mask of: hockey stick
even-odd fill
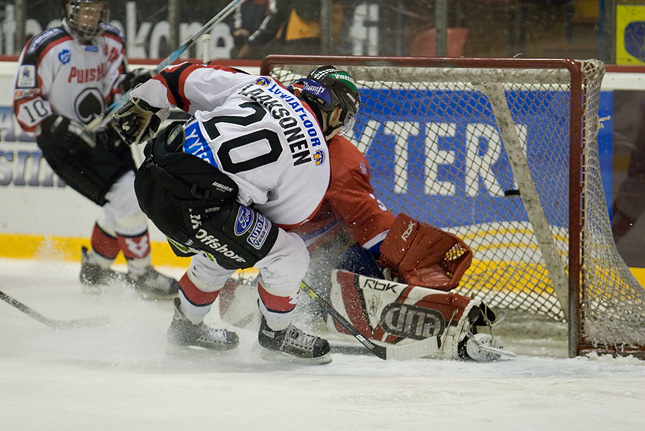
[[[179,47],[168,56],[154,69],[155,73],[159,73],[169,65],[179,58],[183,53],[187,49],[194,43],[204,34],[217,24],[221,22],[231,14],[236,6],[244,0],[234,0],[226,6]],[[86,131],[91,131],[105,124],[126,101],[130,90],[122,95],[118,101],[111,104],[103,113],[92,120],[86,127]]]
[[[375,344],[366,338],[325,299],[310,286],[302,282],[301,287],[311,298],[319,304],[346,330],[366,348],[372,353],[378,357],[385,360],[389,359],[404,360],[419,358],[424,357],[436,352],[440,349],[440,342],[438,336],[428,337],[423,340],[400,346],[396,345],[392,345],[384,346]]]
[[[100,326],[107,323],[107,318],[99,316],[72,320],[57,320],[48,318],[39,313],[12,297],[1,291],[0,292],[0,299],[1,299],[34,319],[50,327],[57,329],[80,327]]]

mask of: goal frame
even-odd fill
[[[262,60],[260,73],[268,76],[273,67],[282,64],[293,64],[317,66],[328,64],[332,64],[341,68],[345,66],[433,67],[516,69],[560,69],[568,71],[570,76],[569,149],[569,229],[568,278],[567,282],[568,288],[567,324],[568,328],[568,352],[570,357],[575,357],[590,351],[598,351],[598,348],[584,343],[581,336],[582,308],[581,299],[583,259],[582,247],[583,237],[583,174],[582,170],[583,160],[583,142],[585,131],[583,126],[584,104],[583,81],[580,63],[572,59],[512,58],[459,58],[437,57],[383,57],[361,56],[313,56],[291,55],[269,55]]]

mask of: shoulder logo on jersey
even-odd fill
[[[69,50],[65,49],[61,51],[58,56],[59,61],[63,64],[67,64],[71,59],[71,53]]]
[[[268,77],[258,77],[257,81],[256,79],[256,84],[265,87],[269,85],[271,81],[270,80]]]
[[[212,150],[209,146],[208,142],[202,133],[199,122],[194,120],[189,125],[185,127],[185,131],[184,152],[198,157],[217,167]]]
[[[266,217],[258,213],[257,215],[256,222],[251,233],[247,239],[247,241],[250,245],[256,249],[260,250],[264,244],[270,232],[272,224]]]
[[[17,83],[17,88],[32,88],[36,87],[36,67],[33,65],[22,65],[19,69]]]
[[[247,232],[251,227],[253,223],[254,219],[254,215],[253,211],[249,208],[245,206],[240,206],[238,210],[234,227],[234,233],[236,236],[240,236]]]
[[[326,155],[324,151],[320,150],[318,150],[313,154],[313,158],[315,162],[316,166],[320,166],[324,164],[325,162]]]

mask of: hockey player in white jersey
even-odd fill
[[[107,1],[70,0],[63,3],[64,17],[60,26],[49,29],[30,39],[20,56],[16,78],[13,104],[14,112],[22,128],[35,136],[44,157],[57,175],[79,193],[102,207],[102,212],[95,224],[91,235],[92,251],[83,248],[80,278],[86,291],[97,292],[104,285],[119,281],[134,287],[148,297],[175,296],[178,289],[178,282],[161,274],[151,266],[150,248],[146,217],[139,207],[134,190],[135,164],[128,146],[120,143],[119,136],[113,130],[105,129],[90,134],[84,127],[121,93],[123,85],[132,84],[146,74],[127,74],[123,36],[118,29],[108,24]],[[111,264],[121,251],[127,260],[128,273],[124,274],[110,269]]]
[[[147,159],[138,172],[135,185],[140,204],[148,216],[167,236],[178,254],[193,255],[189,269],[181,279],[174,318],[168,332],[168,340],[172,345],[201,347],[216,350],[232,350],[239,342],[234,332],[209,328],[202,322],[226,281],[238,269],[255,267],[260,270],[259,305],[262,316],[258,338],[265,355],[318,363],[330,363],[328,341],[304,332],[290,323],[297,302],[301,281],[308,268],[309,256],[303,239],[288,231],[312,218],[321,204],[329,183],[330,175],[327,140],[351,127],[361,102],[352,76],[331,66],[316,68],[301,84],[309,91],[292,93],[271,77],[250,75],[231,68],[184,63],[169,68],[132,91],[130,100],[114,115],[113,124],[126,140],[139,143],[152,137],[165,110],[176,106],[194,115],[187,123],[166,128],[146,148]]]

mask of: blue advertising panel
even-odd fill
[[[527,221],[527,215],[518,201],[514,176],[487,98],[479,92],[471,91],[374,89],[361,92],[363,103],[353,135],[370,163],[373,184],[379,196],[394,213],[405,212],[418,219],[440,227],[458,226],[507,221]],[[533,178],[540,195],[545,197],[542,202],[549,222],[556,226],[566,227],[568,219],[569,93],[561,91],[511,91],[506,92],[511,114],[522,143],[525,147]],[[609,181],[605,190],[611,192],[611,120],[607,120],[599,136],[601,165],[604,181]],[[604,93],[601,98],[600,118],[611,116],[611,93]],[[427,154],[438,154],[444,157],[432,157]],[[558,175],[544,175],[554,171]]]

